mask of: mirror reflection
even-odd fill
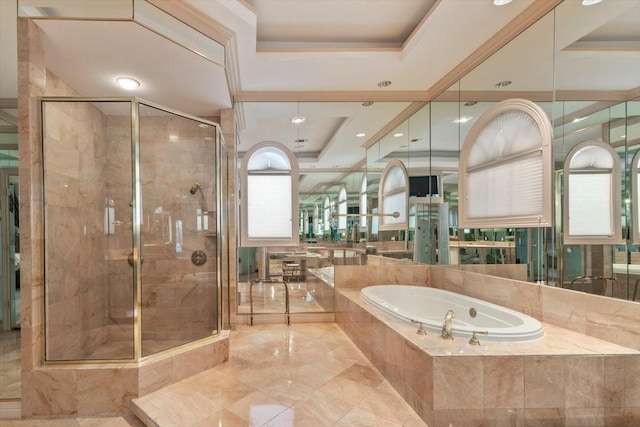
[[[430,102],[340,102],[239,103],[245,118],[250,117],[253,124],[240,133],[240,152],[246,151],[252,144],[272,138],[290,147],[300,163],[299,207],[299,246],[285,250],[287,258],[304,252],[308,265],[329,277],[332,264],[365,262],[366,256],[382,256],[481,271],[492,274],[637,302],[640,276],[638,156],[640,141],[640,5],[636,2],[605,2],[596,10],[575,2],[564,2]],[[528,99],[542,109],[552,124],[553,150],[553,224],[549,227],[518,228],[507,222],[495,228],[459,228],[459,154],[472,126],[483,114],[501,100]],[[616,181],[621,205],[620,230],[622,244],[567,244],[562,235],[567,220],[563,218],[564,180],[563,166],[572,147],[587,140],[599,141],[613,148],[620,161],[620,172],[611,178]],[[398,160],[407,168],[408,225],[398,230],[381,230],[380,187],[386,166]],[[242,248],[251,252],[255,268],[240,281],[265,277],[259,267],[280,255],[274,248]],[[260,121],[285,120],[295,116],[307,116],[306,122],[290,127],[287,135],[258,131]],[[344,151],[339,164],[317,167],[328,150],[339,145]],[[310,266],[309,257],[317,258]],[[276,109],[287,113],[276,115]]]

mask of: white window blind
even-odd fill
[[[367,228],[367,192],[366,194],[367,188],[367,182],[366,175],[364,175],[362,180],[360,192],[360,201],[359,205],[360,217],[360,228]]]
[[[515,159],[511,162],[490,168],[469,172],[467,180],[468,189],[466,193],[467,203],[467,217],[473,219],[477,218],[517,216],[521,215],[542,214],[543,198],[543,169],[541,156],[527,158]]]
[[[382,214],[385,214],[381,219],[381,223],[385,225],[407,223],[407,214],[406,210],[407,198],[407,193],[404,191],[389,195],[385,195],[382,208],[383,208]],[[390,215],[395,212],[401,214],[396,218]]]
[[[329,197],[325,198],[324,207],[323,224],[324,222],[324,231],[326,232],[330,231],[331,211],[330,203],[328,198]]]
[[[338,219],[338,230],[345,231],[347,227],[347,193],[346,188],[342,187],[339,194],[338,211],[339,214]]]
[[[611,197],[611,173],[572,173],[569,177],[569,186],[571,194],[569,201],[569,232],[571,236],[613,236],[613,229]]]
[[[313,233],[314,235],[318,235],[322,233],[319,227],[319,222],[320,224],[319,217],[319,209],[317,204],[315,205],[314,205],[312,221],[312,225]]]
[[[380,200],[380,214],[379,225],[381,231],[397,230],[406,229],[408,225],[408,178],[405,166],[400,160],[392,160],[385,169],[382,176],[379,196]],[[400,215],[396,218],[391,215],[397,212]]]
[[[269,174],[259,175],[248,174],[247,188],[248,236],[250,238],[291,238],[292,229],[291,180],[291,175],[277,175]]]

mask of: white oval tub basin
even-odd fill
[[[442,329],[443,321],[448,310],[454,310],[455,316],[451,323],[453,336],[469,338],[473,331],[486,331],[489,335],[477,335],[481,342],[487,341],[500,342],[519,342],[536,340],[544,336],[544,331],[541,324],[538,320],[527,315],[492,303],[440,289],[419,286],[397,285],[376,285],[363,288],[360,293],[364,300],[392,316],[408,322],[414,321],[422,323],[425,329],[439,336]],[[471,316],[472,307],[475,311],[476,317]]]

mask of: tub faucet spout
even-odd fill
[[[441,334],[441,338],[444,339],[449,340],[453,340],[454,338],[452,334],[451,326],[451,322],[454,317],[455,319],[455,314],[453,310],[448,310],[445,316],[442,328]]]

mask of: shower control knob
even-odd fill
[[[191,258],[192,263],[197,266],[200,266],[206,263],[207,259],[207,256],[205,252],[201,250],[197,250],[192,253]]]

